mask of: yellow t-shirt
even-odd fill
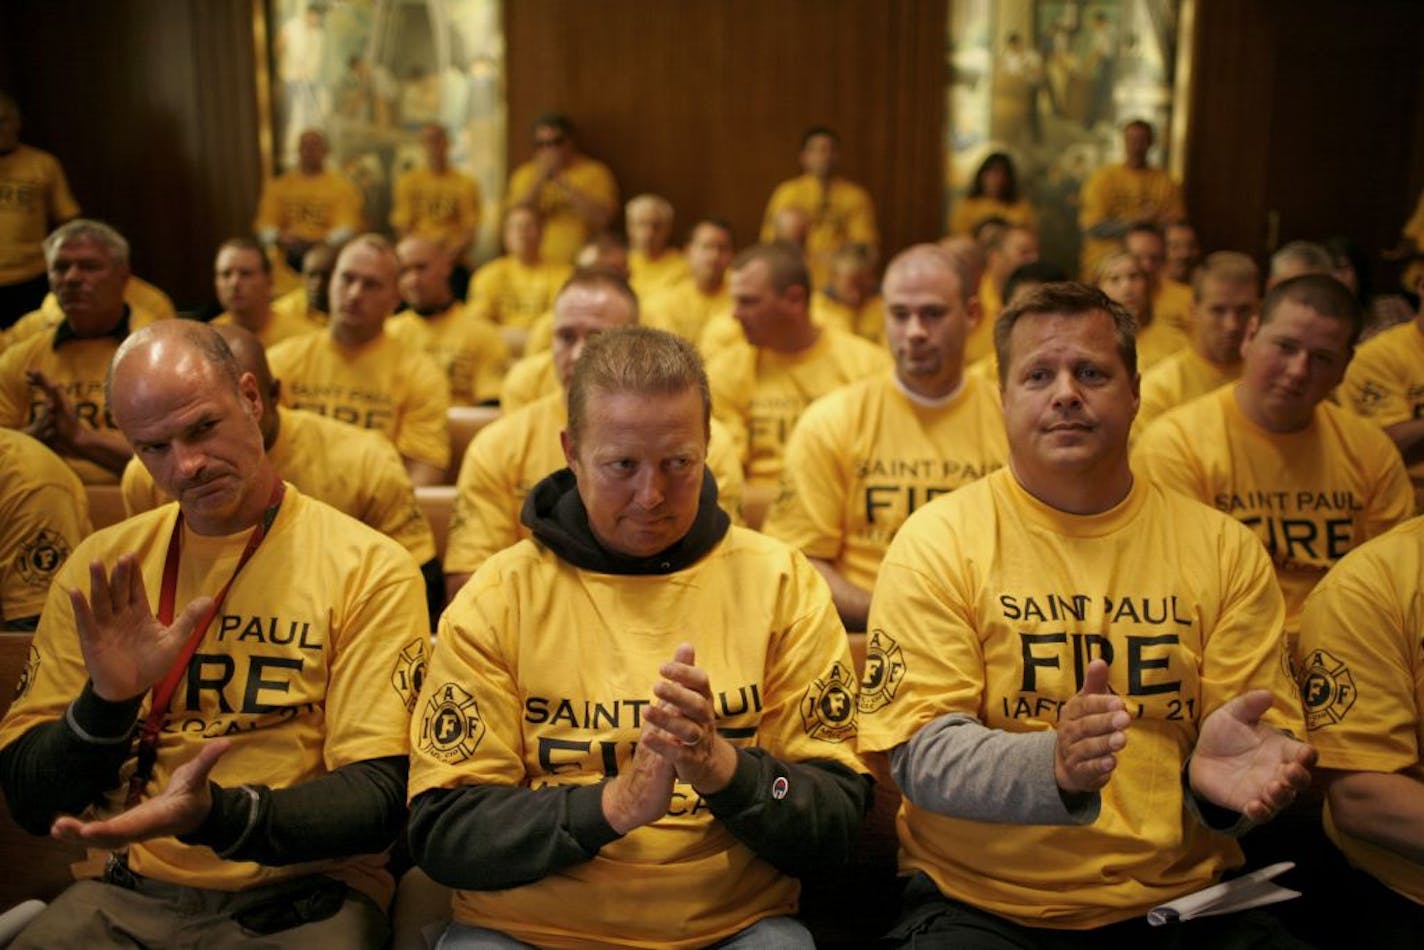
[[[944,714],[967,714],[992,729],[1016,733],[1053,729],[1060,706],[1078,692],[1086,664],[1096,657],[1109,661],[1109,687],[1123,699],[1132,721],[1094,823],[1076,826],[1007,825],[952,818],[903,802],[897,818],[902,872],[926,872],[944,894],[1028,926],[1084,930],[1143,915],[1152,906],[1203,888],[1243,859],[1235,840],[1209,830],[1186,812],[1181,772],[1204,718],[1250,688],[1270,688],[1276,699],[1265,720],[1304,734],[1281,634],[1282,604],[1266,557],[1248,532],[1191,500],[1138,479],[1125,500],[1101,515],[1077,516],[1055,510],[1029,495],[1006,468],[917,510],[898,533],[881,567],[870,614],[866,670],[860,697],[860,751],[892,751]]]
[[[1139,372],[1144,372],[1177,353],[1191,348],[1191,341],[1189,336],[1168,320],[1154,314],[1151,323],[1138,331],[1136,339],[1137,362]]]
[[[1293,647],[1304,599],[1332,565],[1355,547],[1414,515],[1413,495],[1397,449],[1379,430],[1328,402],[1318,405],[1312,425],[1299,433],[1269,433],[1248,420],[1239,407],[1231,384],[1164,414],[1141,434],[1134,447],[1133,468],[1144,476],[1220,510],[1251,528],[1264,544],[1274,564],[1287,607],[1286,631]]]
[[[494,325],[470,313],[464,304],[455,301],[444,312],[425,317],[407,309],[387,320],[385,328],[389,335],[410,348],[425,352],[445,372],[453,405],[469,406],[496,400],[509,362],[509,352],[503,337]]]
[[[629,283],[641,302],[689,277],[689,270],[683,252],[675,248],[668,248],[658,259],[652,260],[640,251],[629,251],[628,262],[630,275]]]
[[[811,306],[812,320],[820,326],[834,327],[875,343],[883,343],[885,319],[882,297],[875,295],[870,297],[858,308],[852,308],[821,291],[813,296]]]
[[[813,175],[805,174],[777,185],[766,206],[760,237],[764,243],[775,239],[775,218],[782,209],[797,208],[809,216],[810,222],[805,249],[814,287],[824,286],[829,269],[830,256],[845,243],[856,242],[878,247],[879,239],[873,202],[866,188],[837,176],[826,185]]]
[[[378,432],[358,430],[315,413],[279,406],[279,432],[267,455],[278,475],[307,495],[329,505],[391,538],[405,548],[416,562],[422,565],[436,556],[434,536],[430,525],[417,503],[413,484],[394,446]],[[122,475],[121,486],[125,510],[129,517],[162,506],[172,500],[157,487],[139,458],[133,458]]]
[[[1036,215],[1028,201],[1022,198],[1010,204],[988,196],[970,197],[966,196],[957,200],[951,217],[950,230],[951,235],[971,236],[975,227],[982,222],[994,216],[1013,224],[1036,229]]]
[[[1349,364],[1342,389],[1348,407],[1382,428],[1413,420],[1424,419],[1424,331],[1416,319],[1405,324],[1383,331],[1360,346]],[[1424,511],[1424,462],[1409,467],[1409,473],[1414,486],[1417,509]]]
[[[947,403],[932,408],[913,401],[901,390],[892,371],[849,384],[812,403],[797,422],[787,446],[781,493],[770,508],[763,531],[816,558],[828,561],[851,583],[870,591],[889,543],[909,515],[936,496],[948,493],[1002,466],[1008,454],[998,392],[982,380],[968,378]]]
[[[1424,253],[1424,192],[1421,192],[1419,200],[1413,213],[1402,229],[1402,235],[1412,241],[1415,247],[1420,253]],[[1419,278],[1424,267],[1424,262],[1413,260],[1406,267],[1401,280],[1402,287],[1410,293],[1417,293]]]
[[[396,179],[390,221],[392,228],[403,236],[406,232],[438,242],[451,250],[469,244],[479,227],[482,199],[478,182],[453,168],[438,174],[427,168],[417,168],[404,173]]]
[[[1185,217],[1185,211],[1180,188],[1165,170],[1153,168],[1133,169],[1122,163],[1102,167],[1091,176],[1081,189],[1079,223],[1084,234],[1080,274],[1087,278],[1092,275],[1100,259],[1121,246],[1121,238],[1094,238],[1087,235],[1089,229],[1104,222],[1113,221],[1127,225],[1142,219],[1160,220]]]
[[[788,762],[823,758],[863,772],[849,741],[854,735],[853,710],[834,707],[839,719],[826,719],[824,695],[854,689],[850,650],[824,583],[800,554],[747,529],[736,527],[699,562],[670,576],[614,576],[577,569],[530,540],[492,557],[459,593],[441,619],[439,642],[413,720],[410,794],[471,784],[514,785],[532,789],[605,780],[613,763],[626,768],[639,735],[638,711],[679,642],[691,642],[717,696],[718,727],[737,747],[757,746]],[[668,815],[606,845],[592,859],[506,891],[456,892],[454,917],[551,949],[605,945],[678,948],[705,947],[765,917],[794,913],[800,883],[761,860],[722,825],[689,784],[677,783]],[[478,730],[454,742],[437,739],[432,723],[453,703],[478,712]]]
[[[732,305],[726,281],[713,295],[703,294],[690,276],[670,287],[662,290],[640,302],[640,324],[676,334],[696,345],[700,343],[703,331],[714,319],[731,319]],[[741,326],[733,321],[739,335]]]
[[[511,256],[507,255],[491,261],[477,271],[472,280],[469,293],[470,308],[473,313],[499,326],[525,328],[551,309],[557,293],[569,276],[570,268],[566,265],[543,263],[530,267]]]
[[[47,272],[42,243],[53,226],[77,216],[81,210],[70,190],[61,165],[50,153],[20,143],[8,154],[0,155],[0,286],[22,283]]]
[[[259,233],[269,229],[290,231],[299,240],[312,243],[328,240],[334,233],[352,235],[362,228],[362,196],[352,183],[337,171],[325,170],[316,175],[306,175],[298,170],[292,170],[266,183],[262,189],[254,230]]]
[[[811,402],[842,385],[868,376],[888,367],[890,359],[885,350],[851,334],[824,328],[813,345],[796,353],[783,353],[740,342],[709,360],[707,370],[712,394],[714,415],[730,429],[739,446],[748,484],[776,484],[781,476],[784,447],[796,420]]]
[[[586,222],[556,183],[547,182],[540,189],[535,202],[543,222],[541,257],[550,264],[570,265],[591,234]],[[563,183],[612,210],[618,205],[618,188],[612,173],[603,163],[579,154],[558,176]],[[511,200],[527,193],[540,176],[537,164],[531,160],[518,167],[510,178],[506,199]]]
[[[264,349],[269,349],[284,340],[318,331],[322,329],[304,316],[285,308],[281,310],[271,306],[269,319],[261,332],[256,334]],[[236,317],[228,312],[224,312],[211,321],[212,326],[241,326]]]
[[[733,315],[729,300],[729,307],[727,311],[715,314],[708,320],[698,340],[698,348],[705,362],[710,365],[713,359],[725,351],[745,344],[746,338],[741,324]]]
[[[81,481],[59,456],[38,441],[11,429],[0,428],[0,624],[41,615],[52,580],[72,550],[91,531],[87,497]]]
[[[1152,310],[1155,321],[1165,322],[1189,338],[1194,327],[1193,309],[1194,301],[1192,289],[1189,285],[1162,275],[1158,286],[1152,296]]]
[[[1157,363],[1141,374],[1140,405],[1133,427],[1134,437],[1144,431],[1149,424],[1164,413],[1238,379],[1241,367],[1238,363],[1227,369],[1205,360],[1194,348],[1188,346]]]
[[[304,287],[298,287],[272,300],[272,309],[276,312],[302,318],[308,321],[313,328],[321,329],[327,326],[329,319],[329,315],[321,311],[310,309],[308,298]]]
[[[1424,519],[1416,518],[1347,555],[1321,582],[1306,602],[1296,657],[1310,741],[1319,753],[1318,766],[1325,769],[1404,774],[1417,784],[1424,783],[1424,589]],[[1416,903],[1424,904],[1424,874],[1420,865],[1391,850],[1343,833],[1333,822],[1327,802],[1326,831],[1353,864]]]
[[[979,321],[965,339],[964,360],[968,364],[987,358],[995,358],[994,333],[994,324],[1003,307],[1000,291],[987,273],[981,277],[977,293],[981,313]]]
[[[475,435],[461,461],[444,562],[447,573],[472,573],[493,554],[531,535],[519,518],[528,492],[542,479],[566,466],[559,435],[567,426],[567,401],[561,387],[512,413],[506,412]],[[717,482],[719,506],[739,523],[743,479],[735,442],[724,427],[713,419],[706,466]]]
[[[506,414],[549,395],[563,391],[551,353],[546,350],[517,360],[510,368],[501,387],[499,397],[501,410]]]
[[[42,391],[28,383],[26,370],[41,370],[69,400],[80,423],[92,429],[119,430],[109,413],[103,383],[111,360],[121,340],[115,335],[89,339],[68,339],[56,349],[54,343],[59,326],[33,334],[9,347],[0,356],[0,426],[20,430],[33,422],[44,403]],[[87,459],[63,456],[84,484],[117,484],[119,475]]]
[[[267,354],[273,375],[282,381],[281,401],[289,407],[308,410],[359,427],[379,431],[392,441],[402,456],[444,469],[449,465],[450,448],[446,417],[450,397],[444,373],[427,355],[383,334],[359,350],[350,351],[337,344],[328,333],[302,335],[279,344]]]
[[[424,583],[411,557],[393,542],[289,486],[271,530],[234,582],[191,662],[192,675],[181,680],[159,740],[157,764],[145,794],[166,788],[175,767],[192,759],[204,741],[224,736],[234,744],[213,769],[212,780],[225,787],[257,783],[281,789],[318,778],[346,764],[408,752],[408,723],[428,644]],[[0,727],[0,747],[35,725],[60,718],[88,679],[67,589],[88,590],[89,562],[103,560],[111,571],[119,554],[135,553],[151,603],[156,610],[167,549],[179,509],[171,504],[95,533],[78,546],[53,584],[34,643],[38,659]],[[280,867],[219,859],[210,848],[184,845],[170,836],[131,845],[129,863],[137,874],[189,886],[231,891],[316,872],[341,878],[384,904],[393,888],[383,857],[374,855]],[[183,529],[176,601],[179,610],[198,595],[215,595],[231,577],[250,531],[226,537],[204,537]],[[132,759],[98,813],[106,817],[121,811]]]

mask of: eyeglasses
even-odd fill
[[[561,146],[566,140],[566,136],[562,135],[548,138],[535,138],[534,143],[535,148],[549,148]]]

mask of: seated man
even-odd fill
[[[628,327],[589,340],[570,383],[568,429],[561,437],[568,465],[536,485],[523,515],[534,536],[488,559],[442,616],[439,643],[412,725],[411,851],[431,877],[458,890],[444,947],[508,945],[507,938],[543,946],[705,947],[741,934],[755,946],[811,948],[810,934],[795,920],[800,874],[847,860],[869,795],[869,783],[852,749],[855,692],[849,647],[824,584],[798,553],[755,532],[730,526],[705,465],[710,404],[706,376],[690,344],[662,331]]]
[[[92,535],[78,546],[52,586],[35,639],[37,661],[0,727],[0,778],[14,818],[27,830],[114,851],[104,877],[71,886],[10,945],[25,948],[170,944],[180,932],[186,942],[222,945],[301,926],[295,938],[319,946],[381,947],[388,931],[382,912],[393,886],[382,855],[403,826],[408,722],[428,643],[420,578],[414,562],[398,545],[280,481],[262,451],[262,394],[213,328],[186,321],[165,321],[136,332],[116,353],[110,379],[113,415],[160,487],[179,501]],[[151,610],[149,590],[157,592],[158,617]]]
[[[805,216],[803,248],[816,287],[828,282],[831,255],[845,243],[858,242],[878,249],[879,238],[873,201],[865,188],[837,174],[840,155],[840,138],[832,128],[814,125],[803,136],[799,159],[803,174],[779,184],[772,193],[765,210],[760,238],[764,244],[785,236],[777,219],[782,211],[794,208]]]
[[[625,222],[629,248],[628,263],[630,284],[641,300],[645,300],[652,294],[672,286],[688,275],[688,263],[681,251],[671,245],[675,210],[671,203],[659,195],[641,193],[626,204]]]
[[[1094,279],[1095,285],[1132,314],[1137,329],[1136,344],[1140,369],[1145,370],[1189,346],[1189,339],[1185,332],[1164,320],[1158,319],[1154,311],[1146,272],[1140,265],[1136,256],[1124,250],[1111,252],[1101,258]]]
[[[508,206],[528,205],[537,209],[543,224],[540,254],[543,260],[553,264],[567,266],[573,263],[577,251],[590,237],[604,229],[616,211],[618,196],[617,184],[609,168],[601,162],[582,153],[577,147],[573,122],[561,113],[545,113],[536,119],[533,130],[534,157],[516,168],[511,175],[506,193]]]
[[[246,238],[231,238],[219,246],[214,268],[214,281],[217,298],[225,310],[210,322],[215,326],[240,326],[256,336],[263,347],[270,347],[286,339],[322,329],[320,324],[290,310],[278,311],[272,305],[271,295],[272,285],[271,263],[256,242]]]
[[[886,338],[895,369],[846,385],[811,404],[798,421],[788,442],[780,495],[772,505],[763,531],[801,550],[827,581],[846,629],[863,632],[879,564],[896,530],[919,506],[1001,467],[1007,453],[997,392],[987,380],[963,375],[964,343],[979,315],[963,268],[936,245],[921,244],[900,253],[887,268],[884,285]]]
[[[937,938],[936,946],[1015,947],[1163,946],[1142,918],[1150,908],[1211,885],[1242,857],[1231,836],[1287,804],[1308,781],[1312,751],[1277,727],[1303,732],[1297,697],[1282,660],[1282,604],[1267,558],[1248,531],[1211,509],[1132,475],[1126,437],[1138,399],[1132,316],[1100,292],[1080,285],[1052,284],[1004,311],[995,330],[1009,452],[1009,466],[917,510],[899,531],[882,564],[872,605],[866,668],[860,695],[862,752],[886,752],[904,798],[898,821],[907,913],[891,935],[897,946]],[[1211,946],[1238,927],[1237,917],[1220,917],[1186,923],[1183,945]]]
[[[867,245],[853,242],[842,246],[831,256],[827,283],[814,294],[811,307],[813,320],[820,325],[836,327],[876,343],[882,343],[885,322],[883,302],[878,290],[874,251]]]
[[[317,130],[309,129],[301,133],[298,142],[298,166],[264,183],[253,229],[262,244],[273,249],[292,272],[300,271],[305,253],[318,244],[339,245],[356,234],[362,225],[362,195],[341,172],[325,168],[328,148],[325,136]]]
[[[1311,274],[1334,275],[1334,261],[1328,250],[1319,244],[1311,241],[1298,240],[1287,243],[1271,256],[1266,286],[1268,291],[1286,280]]]
[[[1003,227],[987,229],[984,243],[985,263],[977,291],[978,300],[983,313],[983,319],[967,343],[966,357],[970,362],[993,355],[993,327],[998,315],[1007,303],[1007,283],[1010,276],[1020,267],[1038,261],[1040,256],[1039,242],[1035,231],[1027,225],[1005,223]]]
[[[1083,234],[1080,273],[1085,280],[1096,271],[1103,257],[1120,247],[1120,243],[1132,223],[1147,220],[1162,226],[1185,215],[1181,188],[1165,169],[1150,167],[1147,159],[1155,138],[1153,127],[1142,119],[1133,119],[1122,127],[1123,162],[1099,167],[1083,184],[1080,190],[1079,223]]]
[[[1415,946],[1424,930],[1424,667],[1421,663],[1420,632],[1424,630],[1424,519],[1416,518],[1348,554],[1321,582],[1305,603],[1296,660],[1311,742],[1317,748],[1326,797],[1325,830],[1358,871],[1328,896],[1343,926],[1342,942],[1374,947]]]
[[[314,411],[345,423],[382,432],[397,447],[416,486],[441,482],[450,454],[446,415],[450,397],[444,373],[426,354],[404,344],[384,332],[384,323],[399,303],[397,256],[387,241],[378,235],[363,235],[349,242],[338,257],[332,288],[333,311],[327,332],[294,338],[276,346],[267,354],[274,374],[285,382],[283,400],[290,407]]]
[[[505,214],[503,233],[504,255],[487,263],[476,272],[470,286],[469,306],[472,313],[500,327],[512,353],[522,354],[530,327],[552,307],[554,297],[571,270],[568,265],[547,263],[543,258],[540,249],[542,226],[539,212],[530,205],[513,205]]]
[[[128,275],[129,243],[109,225],[86,219],[76,219],[58,228],[44,241],[51,286],[65,315],[60,323],[10,346],[0,357],[0,426],[22,430],[61,454],[85,484],[115,484],[132,451],[115,426],[104,387],[105,374],[113,354],[130,329],[130,310],[122,295]]]
[[[425,168],[411,168],[396,178],[390,224],[400,238],[416,236],[435,242],[455,267],[462,265],[480,229],[482,198],[478,182],[452,166],[449,160],[449,137],[444,125],[430,122],[420,130],[420,140],[425,156]],[[464,272],[464,284],[468,283],[469,274]]]
[[[399,288],[408,308],[387,321],[386,332],[411,349],[426,353],[446,374],[452,405],[467,406],[497,402],[500,386],[509,362],[508,349],[497,327],[472,313],[451,292],[451,258],[435,241],[414,235],[401,240],[396,249],[400,267]]]
[[[841,385],[875,374],[891,363],[882,349],[845,331],[817,326],[810,316],[811,284],[805,263],[795,251],[779,244],[761,244],[744,250],[733,262],[730,281],[735,317],[743,329],[744,339],[713,357],[708,364],[716,417],[733,431],[742,455],[747,483],[774,486],[780,481],[785,443],[797,419],[811,402]]]
[[[0,428],[0,631],[34,631],[53,578],[75,546],[91,532],[87,498],[82,483],[59,456],[34,439],[15,430]]]
[[[272,304],[273,310],[285,316],[294,316],[304,318],[319,328],[327,325],[330,311],[329,290],[338,250],[327,244],[319,244],[307,251],[302,258],[301,285],[274,300]]]
[[[1191,286],[1196,269],[1201,264],[1201,250],[1195,227],[1185,219],[1178,219],[1167,224],[1164,230],[1166,253],[1164,272],[1168,278]]]
[[[643,325],[672,332],[695,344],[699,342],[703,330],[713,319],[724,315],[729,318],[732,311],[726,276],[734,251],[733,235],[729,224],[720,218],[703,218],[692,227],[686,247],[687,275],[671,286],[655,293],[642,302]]]
[[[1134,424],[1134,433],[1142,431],[1161,414],[1239,378],[1241,371],[1241,346],[1247,327],[1260,310],[1259,272],[1252,258],[1236,252],[1222,251],[1209,255],[1194,277],[1191,346],[1177,351],[1142,374],[1141,405]]]
[[[1254,530],[1272,558],[1286,603],[1286,634],[1293,647],[1305,597],[1331,566],[1354,547],[1414,515],[1413,493],[1397,449],[1378,428],[1330,402],[1328,396],[1341,382],[1360,331],[1362,313],[1354,297],[1334,277],[1308,275],[1279,284],[1266,295],[1259,317],[1249,322],[1244,343],[1241,378],[1161,416],[1142,433],[1135,446],[1136,467],[1141,475],[1221,510]]]
[[[1399,449],[1413,481],[1417,509],[1424,512],[1424,299],[1413,319],[1377,334],[1360,346],[1346,373],[1342,393],[1348,406],[1361,416],[1380,426]],[[1420,271],[1418,290],[1424,290],[1424,271]]]
[[[233,355],[241,373],[252,373],[263,399],[259,427],[263,440],[263,450],[279,477],[295,486],[298,490],[341,511],[401,544],[421,567],[432,593],[433,619],[437,619],[444,600],[432,528],[416,502],[414,487],[397,451],[379,432],[359,429],[314,413],[279,405],[280,381],[273,377],[261,345],[253,335],[238,326],[218,329]],[[124,507],[129,518],[172,501],[160,488],[144,464],[137,457],[128,463],[121,480]]]
[[[549,355],[555,388],[512,413],[506,413],[479,432],[470,443],[460,467],[445,559],[447,596],[451,598],[488,557],[530,535],[520,518],[527,496],[534,485],[564,465],[559,435],[567,427],[567,387],[586,344],[600,332],[636,324],[639,315],[637,299],[622,278],[604,272],[579,270],[567,283],[555,301],[553,347]],[[706,465],[716,480],[721,506],[738,522],[743,480],[735,443],[724,427],[713,420]]]
[[[1192,291],[1190,285],[1173,279],[1166,274],[1167,250],[1163,229],[1155,222],[1137,222],[1129,228],[1123,239],[1124,249],[1135,257],[1146,278],[1151,311],[1155,320],[1163,321],[1189,336],[1191,331]]]

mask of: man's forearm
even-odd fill
[[[1328,799],[1333,820],[1341,831],[1397,853],[1424,868],[1424,782],[1400,773],[1336,772],[1328,781]]]
[[[132,450],[125,438],[117,431],[93,430],[81,425],[73,441],[73,448],[77,454],[118,475],[122,475],[124,469],[132,457]]]
[[[960,819],[996,823],[1055,825],[1091,824],[1097,817],[1101,801],[1098,793],[1063,794],[1058,787],[1054,769],[1056,734],[1051,730],[1017,733],[988,728],[968,714],[947,714],[927,724],[914,737],[890,752],[891,771],[904,796],[919,808]]]
[[[277,866],[357,854],[378,853],[391,845],[399,834],[406,815],[404,803],[408,762],[406,756],[393,756],[350,763],[323,777],[278,790],[256,785],[228,789],[212,784],[213,807],[203,825],[179,839],[185,843],[207,845],[224,858]]]

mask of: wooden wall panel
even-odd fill
[[[679,233],[696,217],[712,213],[731,219],[741,245],[754,240],[769,192],[778,182],[799,172],[796,159],[801,133],[811,124],[829,124],[842,135],[842,171],[876,196],[884,246],[890,250],[940,235],[944,2],[825,0],[686,0],[510,0],[505,3],[510,167],[529,158],[530,125],[539,112],[559,108],[576,121],[584,149],[612,166],[625,199],[643,190],[665,194],[678,209]]]

